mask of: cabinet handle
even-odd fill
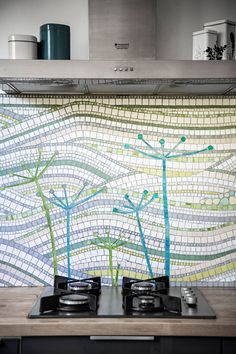
[[[142,341],[152,341],[154,340],[154,336],[90,336],[90,340],[102,340],[106,341],[113,340],[125,340]]]

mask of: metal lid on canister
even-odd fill
[[[36,37],[32,35],[16,34],[10,34],[8,38],[8,42],[17,42],[15,41],[24,42],[30,42],[37,43],[37,39]]]
[[[40,31],[66,31],[70,32],[70,26],[62,24],[48,23],[40,26]]]
[[[205,29],[202,30],[193,32],[192,35],[192,36],[196,36],[206,34],[212,34],[217,35],[218,32],[213,30]]]

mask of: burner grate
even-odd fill
[[[139,312],[151,312],[155,313],[162,312],[166,312],[180,314],[181,312],[181,299],[177,297],[169,296],[169,277],[165,276],[164,277],[160,277],[143,280],[139,280],[131,278],[123,278],[122,290],[123,300],[123,308],[126,313]]]
[[[84,292],[92,294],[99,295],[101,291],[101,277],[95,277],[83,279],[80,280],[76,279],[59,276],[55,276],[54,279],[54,288],[73,291],[74,292]]]
[[[85,279],[81,280],[68,278],[59,276],[55,276],[54,281],[54,285],[53,294],[49,296],[42,296],[40,300],[39,312],[43,314],[47,312],[56,312],[61,311],[70,313],[71,312],[92,312],[96,313],[98,306],[98,299],[100,294],[101,288],[101,278],[99,277]]]
[[[83,296],[83,300],[81,295],[73,294],[69,292],[63,292],[59,295],[43,296],[40,301],[39,312],[42,314],[50,312],[60,311],[67,312],[84,312],[84,311],[96,313],[98,306],[98,299],[96,295],[90,294],[86,294],[86,296]]]
[[[148,292],[146,293],[157,291],[160,293],[166,294],[168,293],[169,285],[169,277],[165,276],[161,277],[153,278],[142,280],[125,277],[123,278],[122,287],[122,292],[123,296],[143,292]]]
[[[123,297],[123,308],[126,313],[131,313],[132,311],[139,312],[154,312],[152,313],[161,312],[168,312],[177,314],[181,314],[181,300],[180,298],[162,294],[156,291],[157,292],[151,292],[149,293],[145,292],[138,294],[133,294],[127,295]]]

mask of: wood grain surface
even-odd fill
[[[217,315],[217,319],[162,319],[126,318],[74,319],[65,318],[57,319],[28,319],[27,315],[38,296],[42,291],[41,287],[23,288],[0,288],[0,336],[43,336],[48,335],[53,336],[106,335],[134,335],[179,336],[214,336],[236,337],[236,288],[201,288],[209,303]]]

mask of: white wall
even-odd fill
[[[30,34],[35,35],[39,40],[39,28],[42,24],[49,23],[60,23],[69,25],[71,28],[71,59],[88,59],[89,54],[88,37],[88,0],[0,0],[0,58],[8,58],[8,36],[11,34]]]
[[[157,59],[192,59],[192,33],[195,31],[201,30],[204,23],[217,20],[226,19],[231,20],[236,22],[236,0],[157,0]]]
[[[14,33],[36,35],[39,39],[39,29],[40,25],[50,22],[59,23],[63,23],[71,26],[71,59],[88,59],[89,55],[88,32],[88,0],[0,0],[0,58],[8,58],[7,42],[8,36]],[[236,22],[236,0],[157,0],[157,51],[158,59],[191,59],[192,53],[192,32],[202,29],[203,23],[220,19],[228,19]]]

